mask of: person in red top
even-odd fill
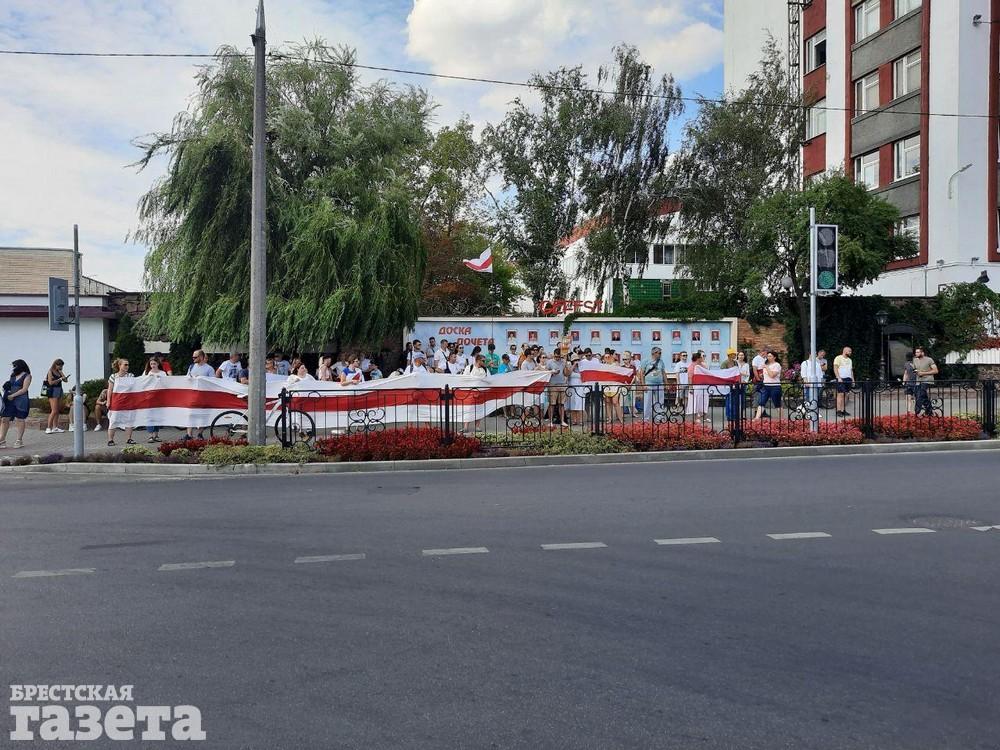
[[[160,362],[160,369],[168,376],[172,375],[172,368],[168,359],[162,354],[162,353],[158,352],[153,355]]]

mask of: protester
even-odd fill
[[[619,365],[627,369],[631,370],[633,385],[622,386],[622,398],[624,413],[630,415],[634,421],[635,402],[634,398],[635,392],[634,384],[638,373],[638,364],[633,360],[633,356],[631,352],[626,350],[618,359]]]
[[[217,377],[225,379],[238,380],[242,371],[242,367],[241,356],[239,352],[233,351],[230,354],[229,359],[225,361],[217,368],[215,373]]]
[[[161,365],[161,368],[167,376],[172,376],[172,367],[170,363],[168,358],[161,352],[155,352],[153,356],[157,358]]]
[[[582,381],[582,377],[579,370],[580,354],[574,352],[569,359],[571,369],[568,378],[567,396],[567,406],[569,413],[568,421],[571,426],[575,424],[583,425],[584,421],[584,413],[586,408],[585,395],[588,392]]]
[[[913,409],[915,406],[915,400],[917,389],[917,374],[913,363],[914,357],[914,352],[906,352],[902,380],[907,397],[908,409]]]
[[[518,369],[524,371],[533,371],[537,369],[536,355],[533,349],[527,348],[522,353],[521,358],[518,365]]]
[[[70,419],[69,428],[70,433],[75,431],[75,411],[73,402],[76,386],[70,388],[65,397],[66,404]],[[82,407],[83,419],[82,431],[87,431],[87,416],[86,399],[84,398]]]
[[[765,410],[769,403],[780,410],[781,402],[781,365],[773,351],[768,350],[764,366],[761,369],[762,380],[758,396],[758,406],[755,419],[771,418]]]
[[[741,384],[732,386],[727,389],[725,399],[725,414],[727,421],[733,421],[737,419],[741,405],[742,375],[742,368],[741,370]],[[724,370],[739,367],[739,363],[738,359],[739,353],[735,348],[729,348],[726,352],[727,356],[720,366]]]
[[[688,373],[688,352],[682,351],[676,364],[674,370],[677,380],[676,405],[680,406],[684,406],[687,393],[689,380]]]
[[[368,375],[370,380],[379,380],[384,378],[383,374],[378,364],[373,361],[371,365],[371,369],[369,370]]]
[[[148,359],[146,367],[144,371],[144,376],[151,376],[157,378],[165,377],[166,375],[161,366],[161,361],[154,356]],[[152,443],[160,442],[159,433],[160,427],[147,425],[146,430],[149,435],[147,442]]]
[[[425,355],[420,351],[416,349],[413,353],[412,363],[408,365],[404,371],[404,374],[427,373],[427,370],[425,366]]]
[[[819,360],[805,359],[800,366],[800,376],[803,386],[805,404],[803,406],[809,405],[809,408],[816,410],[818,407],[824,381],[822,367]]]
[[[915,355],[913,359],[913,367],[915,371],[917,383],[915,401],[915,414],[920,415],[922,411],[926,416],[933,416],[933,408],[929,393],[930,385],[934,380],[939,371],[935,361],[931,358],[926,356],[923,347],[918,347],[915,351]]]
[[[465,349],[464,345],[459,344],[457,348],[457,360],[459,364],[463,371],[469,362],[469,357],[465,353]]]
[[[494,343],[491,339],[487,346],[487,353],[485,356],[486,365],[489,370],[490,374],[497,374],[499,371],[500,359],[495,350],[496,348]]]
[[[653,417],[663,411],[666,366],[662,358],[662,351],[660,347],[653,347],[650,359],[641,363],[639,370],[639,384],[643,386],[642,397],[643,421],[652,421]]]
[[[65,432],[58,425],[63,395],[63,384],[69,380],[68,376],[63,373],[64,360],[56,359],[52,364],[43,382],[43,389],[49,401],[49,412],[45,434],[60,433]]]
[[[609,424],[613,425],[616,420],[624,426],[624,416],[622,408],[621,397],[624,387],[619,385],[604,385],[603,390],[604,405],[606,416],[606,420]],[[616,366],[616,361],[613,354],[605,353],[603,360],[604,365]]]
[[[319,365],[316,372],[316,379],[320,381],[327,382],[333,381],[332,361],[332,357],[326,354],[321,355]]]
[[[709,404],[708,385],[689,385],[685,408],[685,412],[692,417],[692,422],[705,425]],[[692,354],[688,367],[689,374],[699,367],[704,367],[704,352],[697,351]]]
[[[108,385],[108,391],[110,403],[110,410],[114,410],[114,403],[115,399],[114,392],[116,383],[134,378],[134,376],[129,370],[129,360],[122,358],[113,361],[112,366],[113,372],[109,378]],[[126,432],[126,445],[135,445],[133,438],[134,427],[130,426],[123,428],[115,428],[109,426],[107,446],[114,446],[115,442],[114,437],[116,429],[121,429]]]
[[[214,369],[208,364],[206,355],[203,350],[199,349],[193,352],[192,357],[192,363],[188,369],[187,375],[191,378],[207,377],[209,378],[214,377],[215,373]],[[198,429],[198,439],[204,439],[204,425],[189,425],[186,430],[186,435],[181,439],[185,440],[192,439],[194,435],[194,430]],[[278,361],[274,362],[275,368],[278,374],[281,374],[281,361],[284,361],[286,370],[284,374],[288,374],[287,368],[289,363],[283,359],[283,355],[279,352],[276,356]]]
[[[512,371],[512,367],[510,361],[510,355],[504,353],[500,359],[500,364],[497,370],[498,374],[504,374]]]
[[[275,355],[275,365],[277,374],[286,377],[292,372],[291,367],[291,363],[286,359],[284,354],[278,351]]]
[[[94,409],[95,425],[94,431],[98,432],[103,429],[102,420],[108,411],[109,392],[108,389],[102,389],[96,400]]]
[[[265,375],[277,375],[277,370],[275,361],[273,357],[268,357],[265,361]]]
[[[431,352],[433,357],[432,362],[433,368],[438,372],[445,372],[447,369],[447,364],[450,351],[448,340],[442,339],[440,347],[435,351]]]
[[[361,358],[356,355],[351,355],[349,359],[347,367],[341,372],[340,379],[341,385],[356,385],[362,383],[364,378],[361,366]],[[423,360],[423,354],[414,351],[415,361],[418,359]]]
[[[413,364],[414,361],[418,354],[426,361],[426,355],[422,349],[422,342],[416,338],[412,343],[412,349],[408,354],[408,364]]]
[[[851,415],[846,411],[847,396],[852,387],[854,379],[851,347],[844,347],[841,354],[836,357],[833,364],[837,383],[836,408],[836,417],[847,417]]]
[[[557,417],[559,426],[568,427],[565,411],[566,395],[566,385],[572,366],[565,361],[562,350],[557,346],[551,359],[547,361],[547,369],[552,372],[549,382],[548,389],[550,397],[545,419],[550,419],[555,425]]]
[[[3,399],[0,411],[0,448],[6,448],[6,438],[12,420],[14,420],[17,436],[13,448],[23,448],[23,436],[30,407],[29,390],[32,378],[29,367],[23,359],[17,359],[12,362],[12,372],[10,378],[3,385]]]

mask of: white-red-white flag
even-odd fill
[[[689,377],[691,385],[718,385],[739,383],[741,378],[739,367],[735,367],[723,369],[711,370],[696,364],[689,365]]]
[[[631,384],[635,375],[633,368],[605,364],[596,360],[589,360],[581,359],[578,364],[582,382],[589,382]]]
[[[493,267],[492,250],[488,248],[476,259],[471,259],[463,260],[464,265],[474,271],[482,273],[492,273]]]

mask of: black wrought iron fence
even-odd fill
[[[856,427],[868,439],[897,433],[902,429],[931,431],[950,417],[976,421],[987,436],[997,434],[997,381],[938,381],[921,383],[862,381],[848,385],[832,382],[814,385],[800,383],[723,385],[651,385],[575,384],[499,394],[494,388],[455,387],[396,390],[351,388],[350,394],[331,394],[313,389],[290,389],[281,391],[274,428],[280,442],[287,447],[299,442],[311,443],[318,437],[345,435],[371,436],[389,430],[420,428],[435,430],[442,442],[451,442],[456,435],[476,436],[488,444],[505,447],[530,446],[569,434],[614,435],[633,431],[721,434],[733,445],[759,441],[779,432],[830,432]]]

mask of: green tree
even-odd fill
[[[576,227],[583,197],[582,184],[591,119],[596,107],[596,96],[586,89],[586,77],[579,66],[533,76],[531,80],[541,101],[537,111],[518,98],[514,100],[504,120],[498,125],[488,127],[484,134],[492,166],[500,176],[510,197],[502,206],[498,216],[502,239],[533,302],[537,304],[549,295],[565,289],[566,281],[560,265],[565,253],[561,243]]]
[[[680,89],[669,74],[654,78],[651,66],[643,62],[636,48],[624,45],[614,49],[614,65],[600,67],[597,78],[597,89],[613,91],[613,95],[601,97],[597,104],[587,139],[589,156],[584,169],[583,188],[585,213],[598,221],[598,227],[589,234],[580,253],[580,268],[584,277],[591,281],[601,293],[608,278],[624,278],[629,263],[637,254],[645,258],[649,238],[665,232],[668,223],[662,211],[667,193],[668,135],[671,119],[683,111]]]
[[[112,354],[113,359],[127,359],[130,364],[130,372],[141,375],[145,366],[145,343],[138,333],[135,323],[131,317],[124,314],[119,321]]]
[[[672,167],[673,191],[680,200],[679,228],[688,245],[686,260],[689,276],[728,297],[731,307],[750,317],[767,318],[766,304],[754,275],[753,258],[741,251],[751,243],[751,208],[780,190],[798,187],[798,154],[802,124],[801,102],[791,99],[786,62],[772,38],[764,46],[759,69],[749,76],[747,86],[742,91],[728,94],[723,101],[701,101],[697,115],[686,124],[683,146]]]
[[[272,56],[268,71],[268,343],[293,350],[320,347],[334,339],[357,342],[377,342],[415,320],[425,255],[416,195],[401,175],[412,174],[429,139],[427,124],[430,108],[426,94],[414,89],[398,90],[384,82],[362,87],[353,67],[354,51],[330,48],[317,41]],[[145,322],[149,329],[174,337],[239,343],[248,337],[253,62],[224,47],[213,64],[199,72],[193,105],[176,117],[170,132],[157,134],[137,143],[145,152],[137,165],[144,169],[155,157],[168,156],[167,172],[140,201],[137,239],[148,244],[145,279],[153,294]]]
[[[840,286],[846,289],[854,289],[876,279],[891,261],[914,254],[917,248],[911,237],[894,233],[893,227],[899,216],[898,209],[841,174],[835,174],[825,179],[812,182],[805,190],[781,190],[762,200],[751,209],[745,228],[746,245],[740,252],[718,253],[716,263],[723,266],[730,264],[735,267],[724,272],[729,278],[736,278],[752,306],[774,310],[776,305],[793,308],[801,322],[807,319],[807,303],[809,291],[809,207],[816,207],[817,223],[836,224],[840,228],[838,265]],[[808,350],[808,328],[801,326],[803,350]],[[784,288],[787,279],[791,281],[791,289]]]

